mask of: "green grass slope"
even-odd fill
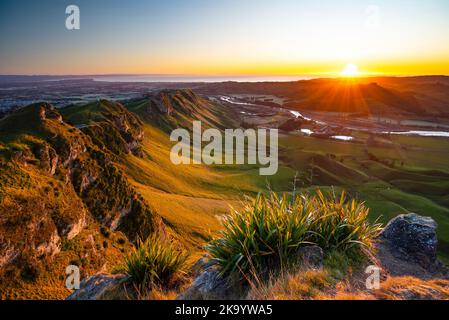
[[[122,237],[134,240],[137,235],[146,236],[155,228],[175,238],[192,253],[191,261],[204,254],[204,246],[221,229],[223,216],[229,212],[230,207],[242,208],[244,196],[254,197],[268,188],[276,192],[314,192],[319,188],[325,193],[347,191],[351,197],[364,202],[370,210],[369,219],[373,220],[380,215],[384,223],[399,213],[412,212],[433,217],[439,225],[440,257],[449,261],[449,145],[446,139],[398,136],[389,138],[393,147],[369,146],[363,143],[351,143],[290,134],[280,134],[279,147],[280,162],[277,175],[261,177],[258,165],[174,165],[170,160],[170,151],[174,143],[169,140],[170,131],[179,127],[191,129],[192,121],[201,120],[204,128],[238,128],[240,123],[236,113],[189,90],[164,90],[124,105],[103,100],[58,111],[37,103],[21,110],[0,121],[0,217],[9,224],[0,223],[0,235],[12,239],[11,244],[0,246],[0,252],[23,252],[24,257],[15,269],[1,269],[6,279],[21,279],[18,283],[2,282],[22,291],[12,290],[8,295],[19,292],[25,297],[35,294],[37,284],[51,288],[59,293],[50,293],[45,297],[61,297],[62,279],[51,282],[48,275],[60,274],[65,263],[76,260],[90,273],[97,271],[105,264],[110,268],[127,252],[131,242],[118,240]],[[55,231],[59,237],[59,254],[46,253],[42,263],[26,257],[27,248],[47,243]],[[64,230],[84,214],[88,216],[85,226],[75,237],[69,240]],[[21,241],[22,228],[27,223],[40,226]],[[51,263],[55,269],[50,272],[34,272]],[[113,233],[109,231],[123,216],[127,217]],[[38,213],[42,214],[44,224],[37,224]]]

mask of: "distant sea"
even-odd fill
[[[269,76],[261,75],[257,76],[239,75],[169,75],[159,74],[137,75],[131,75],[120,74],[116,75],[67,75],[63,76],[49,75],[0,75],[0,84],[20,83],[29,82],[44,82],[53,81],[76,80],[89,80],[109,82],[126,82],[130,83],[147,82],[183,83],[196,83],[207,82],[212,83],[232,81],[237,82],[282,82],[304,80],[319,78],[315,74],[314,76],[304,75]]]
[[[103,76],[87,76],[96,81],[119,82],[190,82],[188,83],[197,82],[224,82],[228,81],[243,82],[267,82],[265,81],[273,82],[305,80],[316,78],[316,76],[292,75],[294,76],[228,76],[224,75],[216,76],[199,76],[177,75],[107,75]]]
[[[133,98],[147,92],[151,88],[161,88],[170,83],[178,83],[179,88],[192,83],[215,83],[232,81],[237,82],[279,82],[303,80],[314,78],[310,76],[240,76],[222,75],[218,76],[164,75],[153,74],[149,75],[132,75],[118,74],[116,75],[63,75],[59,76],[53,75],[0,75],[0,112],[15,107],[19,107],[40,101],[47,101],[58,107],[74,104],[83,103],[101,98],[116,100],[123,100]]]

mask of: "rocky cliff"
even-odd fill
[[[187,89],[181,90],[162,90],[147,94],[144,98],[134,102],[129,105],[130,110],[138,114],[144,119],[156,125],[166,131],[170,131],[179,127],[191,129],[192,121],[202,121],[202,126],[206,128],[208,127],[221,128],[225,125],[233,122],[236,119],[229,119],[229,110],[224,110],[223,107],[203,97],[196,94],[192,91]]]
[[[97,145],[101,150],[111,152],[117,155],[130,153],[142,157],[143,155],[139,144],[143,140],[144,134],[142,121],[135,115],[127,110],[124,106],[117,102],[113,102],[105,100],[101,100],[84,106],[74,106],[60,110],[64,116],[79,129],[91,137],[93,143]]]
[[[94,270],[97,264],[101,265],[105,259],[99,252],[95,258],[92,252],[80,249],[90,246],[104,249],[103,256],[108,253],[122,255],[126,243],[140,237],[144,238],[162,226],[162,222],[127,180],[116,161],[121,154],[132,153],[140,156],[139,141],[144,137],[140,120],[118,104],[101,101],[96,109],[98,117],[81,126],[73,126],[51,105],[44,103],[34,104],[18,111],[0,121],[0,270],[1,286],[10,289],[25,283],[30,286],[39,279],[39,274],[45,277],[53,260],[59,256],[78,251],[72,258],[97,261],[85,262]],[[110,238],[111,231],[118,238],[123,234],[122,246],[115,248],[103,248],[107,245],[99,239],[95,242],[94,236],[101,233]],[[64,274],[64,270],[58,270],[59,274]]]

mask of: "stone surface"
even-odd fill
[[[248,288],[243,287],[239,280],[235,278],[223,277],[219,276],[219,270],[215,268],[208,268],[201,273],[194,281],[191,286],[177,297],[177,300],[234,300],[243,298]]]
[[[297,252],[302,265],[307,268],[317,269],[321,269],[323,267],[324,253],[321,247],[320,247],[316,245],[312,245],[308,246],[300,247]]]
[[[191,270],[191,275],[192,273],[195,277],[196,276],[203,271],[203,270],[208,268],[208,255],[206,254],[199,259],[198,259],[192,267]]]
[[[63,230],[62,235],[66,236],[68,240],[70,240],[76,237],[84,228],[87,224],[87,212],[83,211],[80,217],[70,224]]]
[[[46,255],[49,256],[53,256],[59,253],[61,248],[61,239],[58,234],[57,230],[55,229],[48,240],[44,242],[39,244],[35,249],[36,255],[39,257]]]
[[[424,266],[433,264],[437,259],[436,254],[438,242],[436,232],[437,224],[432,218],[420,216],[414,213],[410,213],[397,216],[389,222],[381,234],[381,238],[387,241],[395,253],[405,259],[414,261]]]
[[[80,285],[80,289],[74,291],[71,295],[67,297],[67,300],[127,300],[136,299],[135,292],[127,282],[128,276],[121,274],[112,275],[108,274],[97,274],[82,281]]]
[[[20,252],[18,249],[8,243],[5,239],[1,238],[0,239],[0,268],[2,268],[7,265],[11,263],[19,256]]]
[[[432,218],[420,216],[414,213],[400,215],[394,218],[388,223],[379,237],[378,249],[377,256],[383,266],[390,274],[397,275],[412,275],[421,278],[430,278],[436,276],[444,276],[447,272],[446,266],[437,259],[437,236],[436,232],[437,224]]]

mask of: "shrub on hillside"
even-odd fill
[[[318,245],[323,249],[342,250],[368,248],[372,247],[372,240],[377,236],[381,229],[379,224],[370,224],[367,218],[369,210],[363,204],[353,200],[346,202],[344,192],[339,199],[334,195],[325,196],[318,190],[314,195],[296,195],[290,198],[286,195],[280,196],[272,191],[269,195],[260,195],[254,200],[247,203],[241,211],[234,210],[224,221],[224,227],[219,238],[215,239],[206,247],[211,257],[212,262],[221,266],[221,274],[239,271],[246,275],[264,273],[287,266],[297,260],[297,251],[300,246],[314,244]]]
[[[137,246],[129,256],[125,258],[123,269],[131,277],[133,282],[145,288],[150,284],[164,285],[169,283],[177,273],[183,273],[184,264],[188,256],[186,252],[179,250],[171,243],[159,240],[156,236],[149,236],[145,241],[137,240]]]

